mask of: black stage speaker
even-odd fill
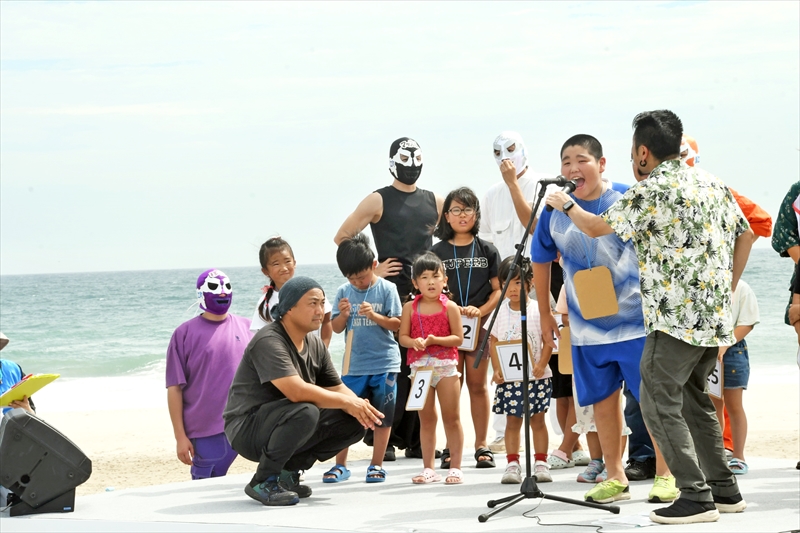
[[[10,516],[51,512],[70,512],[74,510],[75,487],[89,479],[92,471],[91,461],[78,447],[58,431],[42,420],[22,409],[14,409],[3,416],[0,425],[0,484],[15,494]],[[5,506],[6,502],[0,502],[0,506]]]

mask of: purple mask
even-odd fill
[[[223,315],[227,313],[230,307],[232,299],[232,287],[229,278],[221,271],[215,269],[211,269],[202,273],[197,280],[197,295],[200,309],[218,315]]]

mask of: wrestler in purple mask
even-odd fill
[[[198,278],[197,283],[197,294],[200,309],[207,312],[219,315],[223,315],[227,313],[230,307],[232,299],[232,287],[229,278],[222,271],[215,269],[209,269],[201,274]]]

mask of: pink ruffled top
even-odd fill
[[[429,335],[443,337],[451,335],[450,325],[446,309],[447,304],[449,300],[446,295],[440,294],[439,299],[443,309],[438,313],[426,315],[420,314],[418,310],[422,295],[417,295],[412,304],[410,335],[413,338],[425,338]],[[419,351],[412,348],[408,348],[407,355],[408,364],[412,365],[419,362],[427,366],[441,366],[458,363],[458,347],[447,347],[436,345],[427,346],[426,351]]]

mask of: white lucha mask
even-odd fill
[[[510,160],[514,164],[518,176],[524,171],[527,166],[527,151],[523,141],[519,133],[511,131],[503,131],[495,140],[493,144],[494,155],[498,166],[506,159]],[[512,153],[507,149],[514,147]],[[498,156],[496,151],[500,151]]]

